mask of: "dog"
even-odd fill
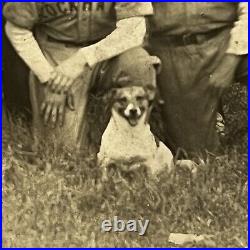
[[[103,169],[103,176],[106,176],[108,167],[115,165],[119,165],[123,170],[128,171],[134,170],[142,166],[144,166],[149,174],[154,176],[164,170],[170,172],[173,168],[173,157],[172,153],[161,141],[157,141],[150,130],[150,125],[148,124],[148,120],[152,107],[152,102],[155,96],[154,89],[148,87],[138,86],[128,86],[130,87],[114,88],[111,92],[111,118],[102,136],[100,149],[97,156],[98,165]]]

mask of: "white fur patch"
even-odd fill
[[[144,164],[151,170],[151,173],[155,174],[165,169],[170,171],[173,166],[173,156],[170,150],[161,142],[160,143],[159,147],[157,147],[154,136],[153,135],[148,124],[144,124],[146,114],[143,115],[139,121],[137,126],[134,127],[130,126],[128,122],[116,112],[112,109],[112,116],[108,125],[106,129],[103,134],[101,144],[100,150],[97,156],[99,164],[103,167],[107,167],[111,163],[123,161],[122,162],[130,161],[130,159],[138,157],[144,160]]]

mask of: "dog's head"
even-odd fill
[[[112,97],[112,109],[118,113],[121,116],[126,119],[131,126],[136,126],[145,113],[146,112],[148,111],[150,103],[153,100],[154,96],[154,90],[152,89],[139,86],[133,86],[129,87],[117,88],[112,89],[111,93]]]

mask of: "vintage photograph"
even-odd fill
[[[2,247],[7,248],[194,248],[248,248],[248,24],[248,2],[4,2],[2,6],[2,226]]]

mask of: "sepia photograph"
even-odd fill
[[[2,2],[2,248],[248,248],[248,2],[10,2]]]

